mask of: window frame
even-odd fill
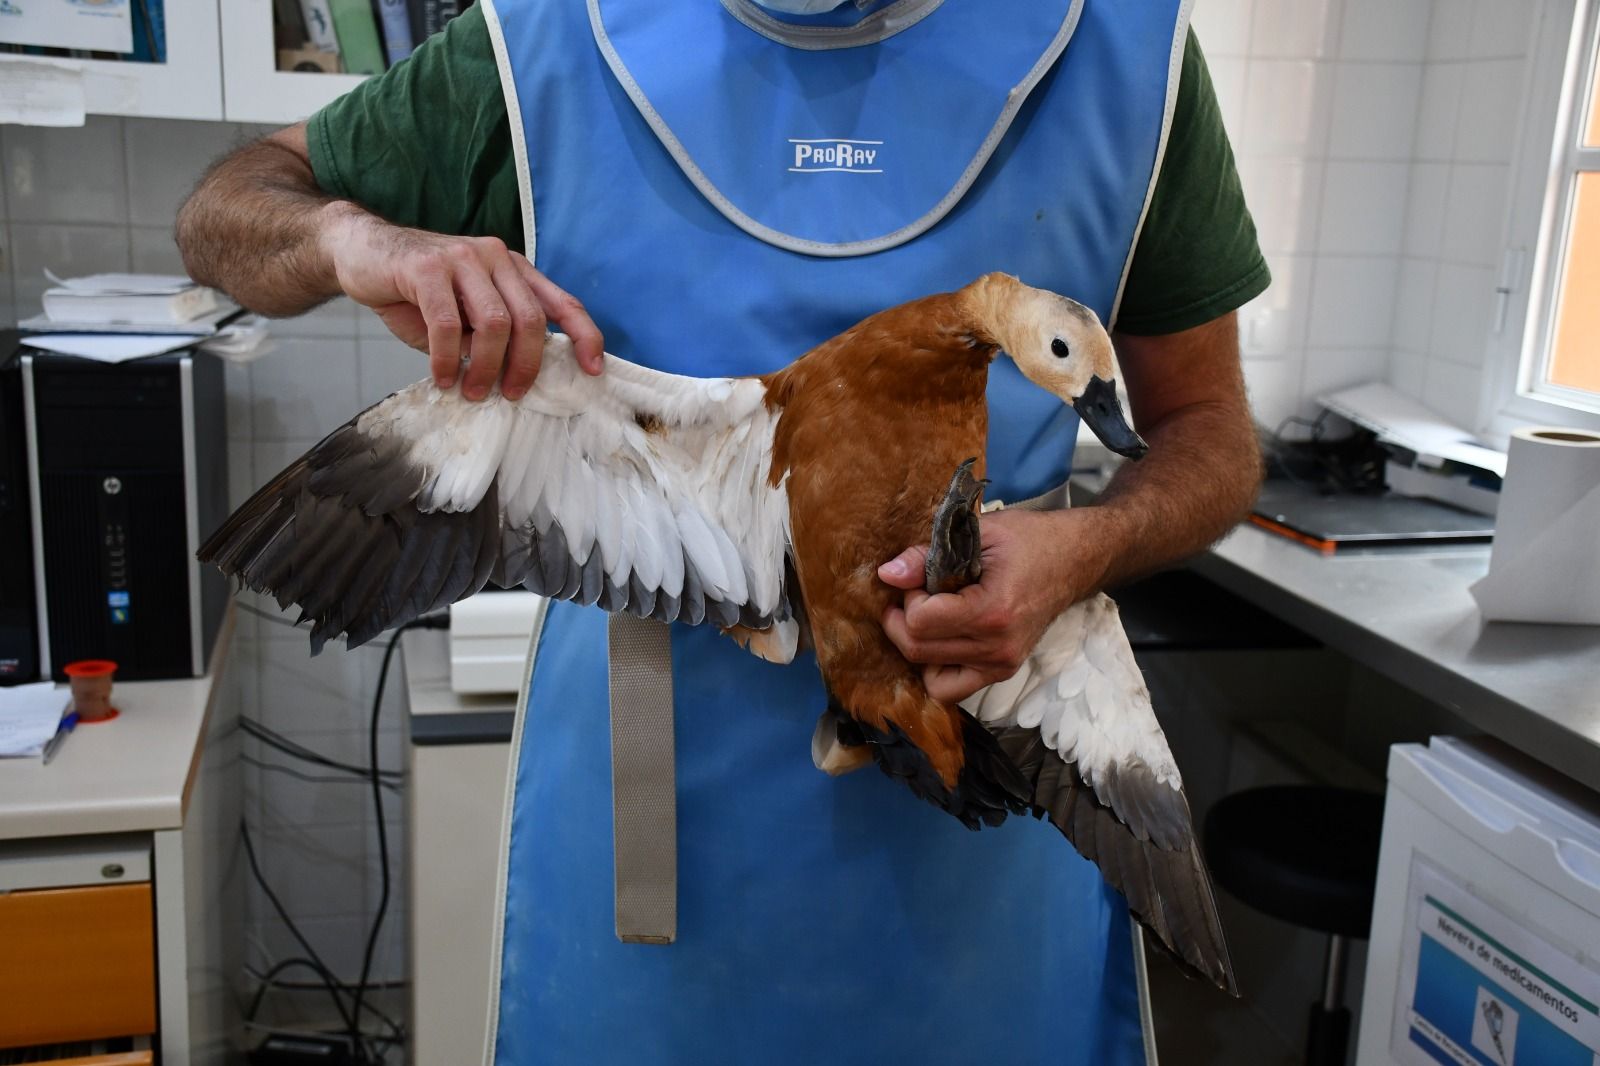
[[[1512,162],[1509,215],[1486,363],[1486,432],[1505,439],[1513,429],[1533,423],[1600,430],[1600,396],[1543,381],[1549,362],[1557,302],[1578,170],[1600,172],[1600,148],[1583,148],[1578,145],[1594,78],[1600,77],[1595,48],[1600,27],[1600,0],[1546,0],[1540,7],[1530,54],[1524,119]]]

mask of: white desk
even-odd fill
[[[226,983],[238,970],[243,894],[239,882],[224,883],[236,857],[240,804],[236,775],[236,708],[220,700],[235,616],[230,608],[217,635],[208,676],[196,679],[115,683],[113,701],[122,713],[113,721],[80,726],[65,740],[49,767],[38,759],[0,760],[0,891],[74,884],[151,881],[155,906],[160,1060],[166,1066],[219,1062],[229,1053],[231,995]],[[108,864],[123,871],[114,877],[101,870]]]

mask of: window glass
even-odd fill
[[[1557,385],[1600,393],[1600,171],[1577,174],[1569,233],[1547,380]]]
[[[1591,86],[1588,113],[1587,131],[1583,141],[1584,147],[1600,147],[1600,38],[1597,38],[1595,61],[1591,63]]]

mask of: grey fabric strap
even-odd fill
[[[674,716],[669,625],[619,612],[609,619],[608,636],[614,833],[615,923],[618,938],[627,943],[670,944],[676,939],[677,874]],[[1033,510],[1052,510],[1068,506],[1065,484],[1040,495],[1008,506]]]
[[[627,943],[670,944],[676,939],[677,873],[674,721],[669,625],[619,612],[609,619],[608,638],[613,790],[615,888],[615,925],[618,938]]]
[[[1060,510],[1067,509],[1070,505],[1069,485],[1065,482],[1043,493],[1016,503],[1003,503],[1002,507],[1041,511]]]

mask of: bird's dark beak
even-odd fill
[[[1148,452],[1148,445],[1130,426],[1118,401],[1115,385],[1109,380],[1094,375],[1081,396],[1074,401],[1073,407],[1081,419],[1108,449],[1136,461]]]

